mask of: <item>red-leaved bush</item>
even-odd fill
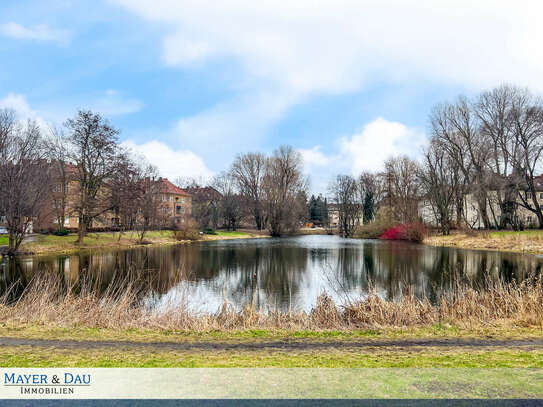
[[[405,240],[418,243],[422,242],[427,234],[427,230],[423,224],[418,222],[412,222],[414,223],[399,224],[387,229],[379,238],[385,240]]]

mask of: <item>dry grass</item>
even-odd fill
[[[424,239],[424,243],[433,246],[439,246],[503,251],[524,253],[543,254],[543,231],[539,230],[531,230],[522,232],[506,231],[474,231],[456,232],[448,236],[437,235],[428,237]]]
[[[16,302],[9,302],[9,292],[0,300],[0,322],[14,326],[33,324],[47,326],[125,329],[184,330],[196,331],[262,329],[305,330],[344,330],[395,327],[431,327],[437,325],[473,329],[485,327],[543,327],[543,285],[541,279],[530,279],[520,284],[490,283],[483,289],[479,290],[460,284],[438,304],[434,305],[427,299],[418,299],[407,292],[399,301],[387,301],[372,293],[366,299],[354,302],[346,306],[337,306],[328,295],[322,294],[311,312],[262,312],[249,305],[238,312],[225,302],[215,313],[191,313],[184,304],[168,307],[159,312],[146,307],[140,299],[145,291],[141,281],[125,279],[116,282],[100,294],[92,287],[100,284],[84,284],[77,289],[66,289],[58,278],[48,275],[33,280]]]

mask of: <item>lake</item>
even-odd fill
[[[339,304],[364,297],[370,288],[386,299],[397,299],[406,289],[420,297],[426,296],[434,303],[459,281],[483,287],[487,281],[500,278],[506,281],[520,281],[528,276],[540,273],[543,260],[541,256],[448,248],[439,248],[402,242],[348,239],[332,236],[299,236],[282,238],[247,239],[201,242],[184,245],[147,247],[124,250],[104,250],[57,256],[34,256],[11,260],[4,259],[0,264],[0,295],[7,294],[10,300],[16,300],[34,276],[53,272],[67,289],[76,290],[82,281],[91,281],[103,292],[120,280],[132,279],[138,288],[141,300],[150,308],[165,307],[182,302],[195,311],[216,311],[225,301],[238,309],[251,302],[263,310],[310,310],[320,293],[327,292]]]

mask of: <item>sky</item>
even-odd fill
[[[469,96],[504,83],[530,87],[535,93],[543,92],[543,25],[538,23],[543,10],[543,1],[459,0],[311,0],[283,1],[199,0],[1,0],[0,5],[0,108],[13,108],[22,119],[35,118],[43,127],[58,126],[82,108],[100,112],[121,131],[121,142],[157,166],[163,176],[173,179],[180,177],[209,177],[227,168],[238,153],[257,151],[268,153],[286,143],[301,152],[313,192],[325,192],[329,181],[338,173],[356,175],[365,170],[379,170],[387,157],[402,154],[417,158],[428,139],[428,115],[434,104],[453,100],[460,94]]]

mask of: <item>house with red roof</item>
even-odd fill
[[[191,214],[192,204],[192,196],[182,189],[176,186],[166,178],[161,178],[156,182],[160,183],[161,204],[160,211],[163,219],[171,226],[179,225],[185,223]]]

